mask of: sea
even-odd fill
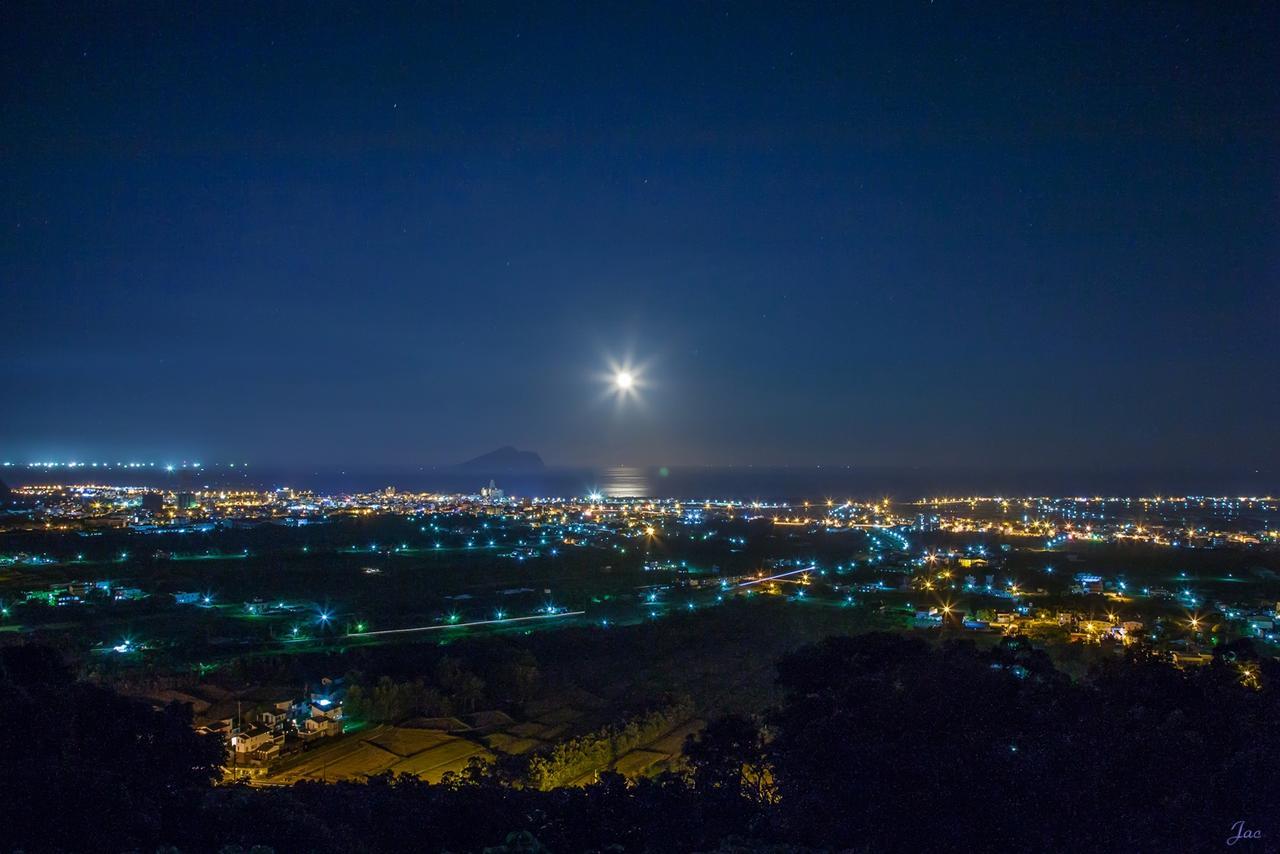
[[[550,468],[534,471],[479,471],[456,466],[207,466],[170,473],[156,467],[49,469],[16,466],[0,469],[0,479],[12,486],[47,483],[90,483],[146,486],[175,490],[288,487],[332,495],[366,493],[391,487],[401,491],[473,494],[492,483],[512,497],[571,497],[598,494],[611,498],[642,497],[689,500],[719,499],[770,502],[885,499],[906,500],[947,496],[1137,497],[1142,496],[1280,496],[1280,468],[1206,471],[1089,469],[1027,469],[999,471],[989,469],[882,467],[842,465],[814,466],[625,466]]]

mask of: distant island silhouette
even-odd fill
[[[525,473],[543,471],[547,467],[537,452],[519,450],[511,446],[504,446],[493,451],[458,464],[455,468],[462,471],[499,474],[506,473]]]

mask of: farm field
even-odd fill
[[[491,760],[502,754],[523,754],[552,744],[558,734],[564,731],[579,714],[567,707],[548,709],[546,717],[556,722],[528,721],[483,735],[474,730],[460,734],[411,726],[379,725],[340,736],[298,755],[285,758],[253,782],[262,785],[288,785],[305,780],[332,781],[359,781],[384,772],[412,775],[432,783],[439,783],[446,773],[462,773],[473,758]],[[602,771],[611,770],[632,778],[668,768],[680,756],[686,737],[701,730],[706,722],[696,719],[679,723],[655,739],[620,756],[607,768],[594,769],[573,781],[572,785],[587,785]]]
[[[491,752],[470,739],[458,737],[442,731],[418,729],[381,725],[360,732],[346,734],[301,755],[285,759],[256,782],[269,785],[286,785],[305,780],[361,780],[383,772],[411,774],[438,783],[445,773],[462,771],[472,756],[492,756]]]

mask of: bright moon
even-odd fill
[[[628,372],[623,371],[616,374],[614,380],[618,389],[622,391],[626,391],[632,388],[634,381],[633,376]]]

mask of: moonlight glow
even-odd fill
[[[640,404],[642,395],[651,386],[646,363],[637,361],[630,355],[619,358],[606,357],[604,369],[595,375],[597,381],[601,383],[603,399],[612,399],[620,406],[627,403]]]

